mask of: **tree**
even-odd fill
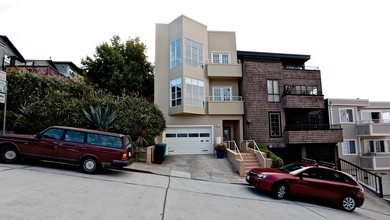
[[[131,95],[135,94],[151,101],[153,100],[154,82],[154,74],[153,76],[154,67],[147,61],[146,50],[146,46],[142,43],[138,37],[134,39],[130,39],[123,43],[122,44],[119,36],[114,36],[109,44],[106,42],[96,47],[96,51],[93,58],[88,56],[84,59],[81,62],[86,73],[86,81],[97,86],[101,89],[114,95],[120,95],[124,94]]]

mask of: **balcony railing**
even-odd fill
[[[221,62],[214,61],[216,60],[208,59],[210,60],[205,60],[205,63],[208,64],[241,64],[241,61],[238,59],[234,59],[218,60]]]
[[[319,70],[319,67],[312,66],[308,66],[292,65],[284,65],[283,68],[287,70]]]
[[[242,96],[229,96],[225,97],[217,96],[211,96],[207,98],[209,99],[207,100],[212,101],[242,101]]]
[[[340,158],[339,159],[340,170],[347,173],[351,175],[361,184],[365,186],[382,198],[383,198],[383,196],[382,177],[379,176],[369,171],[359,167]]]
[[[294,131],[311,130],[336,130],[341,129],[341,125],[339,124],[332,124],[334,125],[326,124],[290,124],[288,126],[287,124],[285,129],[288,131]]]

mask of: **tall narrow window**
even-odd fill
[[[342,149],[343,155],[355,155],[357,154],[356,145],[356,141],[354,140],[344,140],[344,142],[342,144]]]
[[[204,99],[205,101],[204,95],[205,97],[204,81],[190,78],[186,78],[186,103],[184,104],[189,105],[203,107],[204,107]]]
[[[217,86],[219,87],[213,87],[213,99],[211,100],[218,101],[231,101],[232,99],[232,88],[230,87],[221,87]]]
[[[270,133],[270,137],[281,137],[281,126],[280,113],[276,112],[272,112],[270,113],[269,114],[269,119]]]
[[[181,78],[176,78],[178,79],[171,80],[170,83],[171,92],[170,101],[171,104],[169,105],[172,107],[176,106],[181,105],[182,95],[182,83]]]
[[[172,69],[181,64],[181,39],[178,39],[174,41],[170,44],[170,68]]]
[[[212,52],[212,63],[216,63],[227,64],[231,63],[230,54],[229,52]]]
[[[204,48],[203,44],[200,43],[189,39],[186,39],[186,64],[197,68],[203,68],[204,60]]]
[[[278,80],[267,80],[267,85],[268,97],[268,101],[271,102],[279,102],[279,84]]]
[[[339,110],[340,114],[340,122],[343,123],[353,123],[354,121],[353,113],[353,109],[341,109]]]

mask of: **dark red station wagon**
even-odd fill
[[[7,163],[12,163],[16,162],[20,159],[26,158],[62,162],[80,165],[82,169],[85,173],[93,173],[102,168],[106,168],[110,167],[119,168],[130,165],[134,162],[132,146],[130,138],[126,135],[101,131],[61,126],[51,126],[43,131],[34,135],[26,135],[12,134],[0,135],[0,161]]]

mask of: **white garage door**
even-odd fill
[[[167,155],[188,154],[210,154],[214,153],[212,146],[212,140],[211,127],[181,127],[179,128],[167,128],[165,132],[164,141],[167,145]]]

